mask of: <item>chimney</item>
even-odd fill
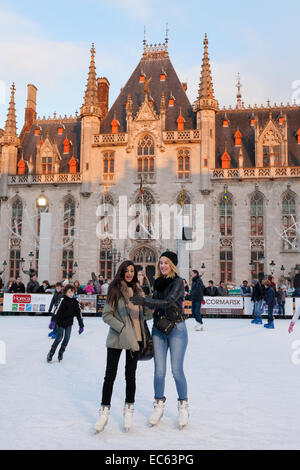
[[[25,110],[25,120],[23,128],[21,132],[20,138],[22,142],[25,133],[30,131],[33,124],[36,119],[37,115],[36,110],[36,104],[37,88],[33,85],[28,83],[27,88],[27,102]]]
[[[108,110],[109,98],[109,90],[110,84],[106,77],[100,77],[102,78],[98,78],[97,82],[98,92],[98,97],[99,105],[101,109],[102,113],[102,120],[104,119],[107,114]]]

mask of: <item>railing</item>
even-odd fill
[[[127,144],[128,142],[128,134],[124,133],[118,133],[116,134],[104,134],[94,135],[93,144],[96,146],[106,145],[109,144],[114,145],[118,145]]]
[[[182,131],[164,131],[163,134],[163,141],[166,142],[200,142],[201,138],[201,131],[199,130],[184,130]]]
[[[74,174],[53,174],[31,175],[23,175],[9,176],[8,181],[8,185],[23,185],[44,184],[48,184],[81,183],[82,181],[82,173],[76,173]]]
[[[217,169],[213,170],[213,179],[217,180],[220,179],[244,179],[251,178],[255,179],[260,178],[273,178],[296,177],[300,177],[300,167],[274,167],[270,168],[251,168],[229,169]]]

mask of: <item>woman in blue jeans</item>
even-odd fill
[[[188,406],[187,385],[183,366],[185,354],[188,342],[188,338],[184,314],[183,305],[185,293],[184,288],[183,279],[179,277],[177,268],[178,260],[176,253],[168,251],[161,255],[157,267],[157,277],[154,284],[154,291],[153,298],[149,299],[138,296],[134,296],[130,299],[134,304],[146,306],[154,310],[153,316],[154,322],[152,333],[153,338],[155,370],[154,377],[154,388],[155,394],[154,411],[149,421],[151,426],[157,425],[163,415],[166,399],[165,394],[165,385],[167,354],[169,349],[170,351],[172,373],[175,381],[178,395],[178,409],[179,413],[178,422],[180,429],[188,424],[189,414]],[[168,333],[164,332],[161,323],[161,318],[169,320],[173,326],[172,331]]]

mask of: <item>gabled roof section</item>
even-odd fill
[[[19,153],[19,160],[22,155],[25,162],[31,162],[33,166],[33,173],[35,172],[36,166],[37,148],[49,141],[51,145],[59,157],[60,163],[60,173],[69,173],[69,160],[73,155],[76,160],[80,161],[81,124],[81,119],[71,119],[66,121],[60,120],[36,121],[29,132],[25,134],[22,146]],[[64,142],[66,138],[70,141],[70,154],[64,154]],[[63,129],[62,134],[58,134],[59,127]],[[37,129],[39,131],[37,135],[36,134]]]
[[[195,126],[195,116],[191,105],[182,84],[179,79],[168,55],[166,43],[163,45],[145,46],[143,57],[126,84],[122,89],[117,99],[109,111],[106,117],[101,123],[100,134],[111,134],[111,123],[115,114],[120,124],[119,132],[126,132],[126,104],[128,100],[128,96],[131,94],[133,119],[135,119],[141,107],[145,100],[145,84],[151,77],[151,80],[148,85],[153,103],[153,109],[158,116],[160,115],[160,108],[162,92],[165,96],[166,108],[166,130],[177,130],[177,119],[180,113],[180,108],[185,121],[185,129],[193,129]],[[168,106],[171,95],[175,98],[174,106]],[[145,81],[140,81],[141,74],[145,76]],[[162,70],[165,79],[161,80]]]
[[[231,157],[231,164],[232,168],[237,168],[240,149],[242,149],[244,160],[244,168],[250,168],[255,167],[255,133],[254,126],[251,126],[251,120],[258,121],[261,130],[265,130],[270,123],[276,123],[281,111],[280,109],[267,109],[263,110],[250,109],[245,111],[233,110],[220,111],[216,116],[216,168],[221,168],[221,158],[224,152],[224,146],[227,142],[227,150]],[[287,120],[288,154],[288,166],[300,166],[300,144],[298,144],[297,133],[300,127],[300,106],[293,108],[283,108],[282,111],[286,114]],[[238,128],[242,135],[242,144],[240,147],[236,146],[234,136]],[[229,124],[227,128],[223,126],[224,119],[228,119]],[[272,121],[269,120],[271,115]]]

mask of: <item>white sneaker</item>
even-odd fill
[[[149,420],[149,422],[150,426],[156,426],[162,417],[164,412],[165,402],[165,400],[159,399],[161,400],[155,400],[154,403],[154,411]]]
[[[124,427],[126,432],[127,432],[131,429],[132,423],[133,414],[134,410],[134,406],[135,405],[126,403],[125,405],[123,415],[124,413]]]
[[[202,324],[198,323],[195,327],[195,331],[204,331],[204,328]]]
[[[189,409],[187,400],[181,400],[179,401],[178,402],[178,410],[179,414],[178,419],[179,428],[182,429],[188,424],[189,420]]]
[[[100,415],[98,420],[94,428],[95,429],[95,433],[99,433],[103,431],[108,421],[109,416],[110,412],[110,407],[108,406],[102,406],[101,410],[100,411]]]

